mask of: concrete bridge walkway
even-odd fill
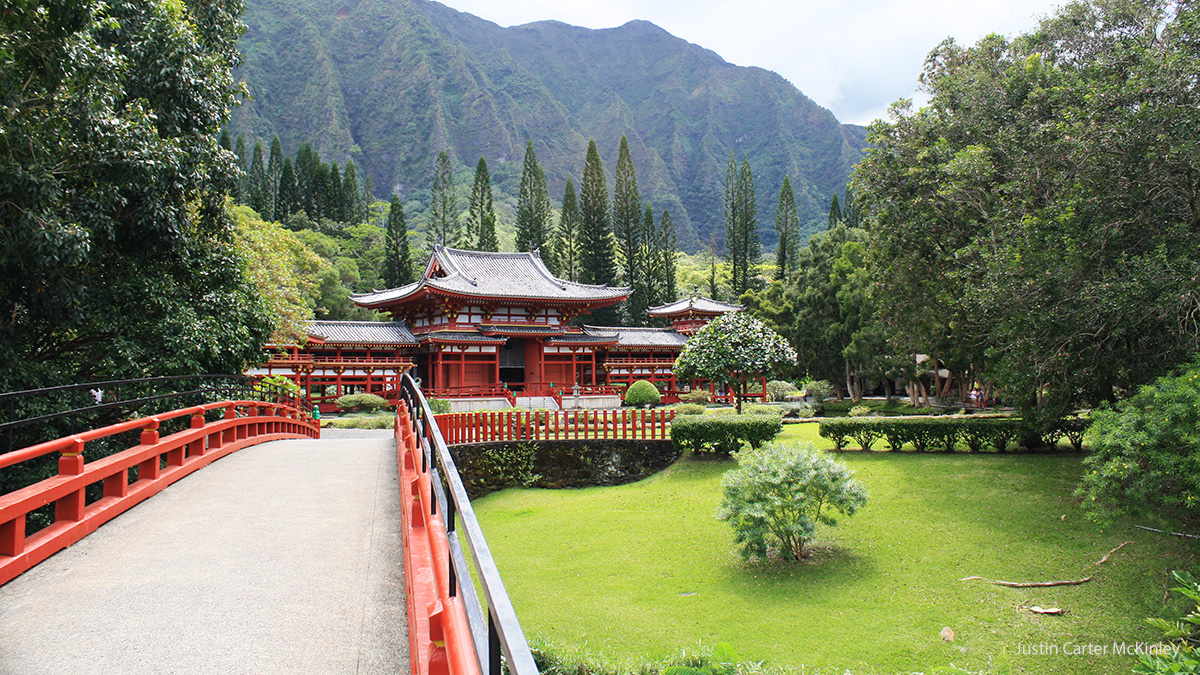
[[[405,673],[409,668],[396,461],[391,432],[341,432],[327,429],[323,440],[276,441],[241,450],[187,477],[0,588],[0,674],[227,673]]]

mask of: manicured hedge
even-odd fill
[[[907,417],[903,418],[836,418],[820,421],[818,434],[832,441],[838,450],[845,449],[852,440],[863,450],[870,450],[876,442],[883,439],[893,451],[910,444],[917,452],[952,452],[960,441],[972,452],[987,450],[1006,452],[1018,438],[1027,435],[1022,420],[1015,418],[953,417]],[[1091,420],[1077,418],[1059,420],[1051,429],[1040,434],[1044,447],[1051,447],[1061,438],[1066,437],[1077,451],[1082,449],[1083,436]],[[1015,449],[1037,450],[1025,445]]]
[[[724,454],[740,451],[747,442],[751,447],[756,448],[769,441],[782,431],[782,417],[777,414],[729,414],[725,415],[678,416],[671,422],[671,439],[679,451],[690,451],[694,453],[708,452]]]

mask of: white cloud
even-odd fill
[[[715,51],[728,61],[745,66],[758,66],[778,72],[819,104],[833,111],[841,121],[863,124],[882,114],[890,103],[901,97],[913,98],[925,55],[947,36],[968,44],[991,32],[1011,35],[1033,29],[1040,17],[1053,11],[1057,3],[1052,0],[1020,0],[973,2],[958,0],[863,0],[852,3],[809,0],[691,0],[592,0],[570,4],[555,0],[449,0],[445,4],[506,26],[548,19],[593,28],[613,27],[634,19],[647,19],[681,38]]]

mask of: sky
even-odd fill
[[[742,66],[759,66],[779,73],[844,123],[865,124],[885,114],[889,104],[901,98],[913,98],[919,105],[924,99],[916,85],[926,55],[947,36],[967,45],[992,32],[1010,36],[1032,30],[1041,18],[1063,3],[1050,0],[861,0],[851,3],[834,0],[612,0],[441,0],[444,4],[505,26],[550,19],[588,28],[616,27],[636,18],[651,21],[676,36],[715,52],[727,61]]]

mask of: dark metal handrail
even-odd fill
[[[18,428],[57,419],[70,418],[72,425],[71,433],[75,432],[74,419],[82,414],[114,409],[130,408],[152,402],[170,400],[194,395],[214,393],[228,399],[263,400],[268,397],[280,401],[290,398],[283,390],[270,383],[262,383],[257,377],[237,375],[202,374],[154,377],[103,381],[0,393],[0,406],[7,407],[8,421],[0,423],[0,433],[6,432],[7,442],[6,452],[13,451],[13,431]],[[16,419],[16,404],[19,400],[80,392],[91,395],[92,390],[115,391],[117,400],[100,400],[90,404],[26,418]],[[168,383],[182,381],[217,382],[218,386],[211,388],[191,388],[126,399],[119,399],[121,387]],[[297,400],[297,406],[303,408],[303,403]]]
[[[431,473],[435,500],[431,507],[443,514],[451,553],[450,583],[451,593],[460,595],[465,607],[481,671],[488,675],[501,675],[501,653],[511,675],[537,675],[538,670],[520,625],[451,454],[425,398],[410,374],[406,373],[402,376],[401,395],[414,416],[416,434],[421,443],[422,461]],[[487,605],[481,606],[475,592],[468,565],[456,532],[456,515],[461,521]],[[483,612],[486,608],[486,624]]]

